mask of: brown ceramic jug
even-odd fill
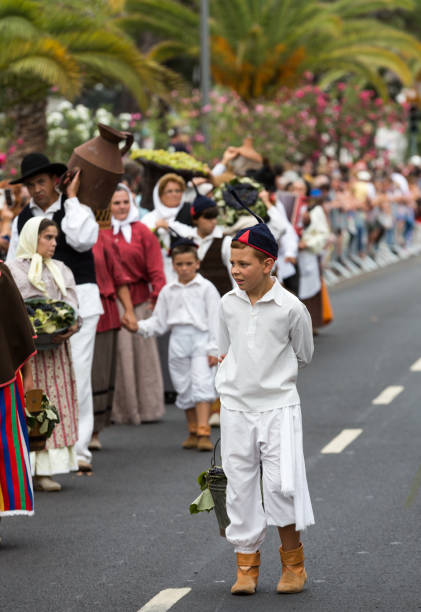
[[[107,208],[117,185],[124,172],[122,158],[132,145],[134,137],[131,133],[121,132],[104,124],[98,123],[100,135],[75,148],[67,165],[69,170],[75,167],[81,168],[79,191],[77,195],[80,202],[89,206],[95,210]],[[125,140],[124,148],[120,149],[118,145],[121,140]]]

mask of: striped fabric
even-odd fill
[[[0,516],[24,514],[33,515],[33,489],[29,458],[29,447],[24,408],[22,379],[19,375],[14,383],[0,388]]]

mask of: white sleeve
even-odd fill
[[[221,298],[215,286],[211,284],[206,287],[205,300],[207,312],[209,335],[207,350],[208,355],[217,356],[218,354],[218,311]]]
[[[321,254],[327,243],[330,236],[330,231],[326,216],[321,206],[315,206],[310,212],[310,224],[303,232],[302,238],[308,248],[315,254]]]
[[[153,313],[151,317],[145,320],[138,320],[138,333],[144,337],[148,337],[165,334],[168,329],[168,316],[167,293],[163,287],[158,297]]]
[[[66,199],[64,203],[65,214],[61,224],[61,228],[65,236],[67,244],[77,251],[82,252],[87,251],[93,247],[97,241],[98,237],[99,227],[95,219],[93,211],[87,206],[80,203],[78,199],[75,197]]]
[[[291,313],[290,330],[290,338],[292,346],[297,358],[299,367],[302,367],[310,363],[314,351],[314,347],[311,317],[306,307],[302,303],[298,302],[295,308]]]
[[[282,217],[286,228],[284,233],[281,238],[281,244],[283,255],[286,259],[286,257],[296,258],[298,253],[298,244],[299,240],[297,234],[289,220],[286,214],[285,208],[282,202],[278,201],[276,205],[278,211]]]
[[[195,233],[194,230],[195,228],[186,224],[176,221],[173,220],[168,223],[168,227],[176,232],[183,238],[194,238]]]
[[[230,341],[229,332],[225,322],[223,310],[222,300],[219,305],[218,326],[218,356],[226,355],[229,349]]]
[[[224,264],[227,268],[230,275],[231,277],[231,266],[230,262],[231,258],[231,250],[232,236],[225,236],[223,239],[221,247],[221,257]]]
[[[16,259],[16,252],[19,238],[17,225],[18,221],[18,215],[13,220],[10,241],[6,259],[6,263],[10,263]]]
[[[268,210],[269,221],[267,223],[268,227],[277,241],[279,240],[286,230],[286,224],[282,215],[275,205],[272,205]]]
[[[218,162],[211,171],[213,176],[219,176],[224,173],[226,172],[226,167],[222,162]]]

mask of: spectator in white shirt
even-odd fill
[[[260,561],[259,551],[264,539],[267,525],[277,525],[281,541],[282,576],[276,589],[280,593],[300,592],[306,581],[303,550],[299,531],[314,523],[313,515],[306,477],[302,443],[301,411],[296,384],[298,366],[310,363],[313,351],[312,325],[308,311],[297,298],[281,286],[271,274],[278,252],[278,243],[265,224],[261,224],[241,230],[234,236],[231,249],[232,275],[238,286],[221,299],[219,321],[219,358],[221,362],[216,377],[216,387],[221,399],[221,431],[222,465],[228,480],[226,497],[227,511],[230,523],[226,530],[226,538],[235,548],[237,555],[237,580],[232,589],[232,594],[253,594],[256,590]],[[260,474],[262,469],[263,506]]]
[[[145,337],[164,334],[171,329],[169,348],[169,369],[172,381],[177,394],[176,406],[185,411],[189,435],[182,445],[186,449],[195,448],[200,451],[209,451],[213,449],[210,437],[209,419],[211,404],[216,398],[212,368],[217,365],[217,312],[220,300],[219,293],[213,284],[198,274],[200,264],[197,254],[197,248],[191,240],[180,239],[174,243],[171,253],[174,269],[178,279],[164,286],[159,295],[152,317],[138,322],[138,332]]]

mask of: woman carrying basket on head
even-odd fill
[[[33,362],[34,385],[38,388],[42,388],[59,412],[60,421],[46,444],[46,450],[30,454],[35,490],[60,491],[62,486],[51,478],[54,474],[67,473],[78,469],[74,446],[78,436],[78,406],[70,346],[68,338],[77,331],[78,327],[76,323],[65,333],[54,338],[58,348],[39,351]],[[55,222],[41,217],[34,217],[26,222],[19,237],[16,260],[8,265],[24,300],[37,297],[65,301],[77,311],[78,306],[75,281],[71,270],[60,261],[52,259],[59,230]]]

